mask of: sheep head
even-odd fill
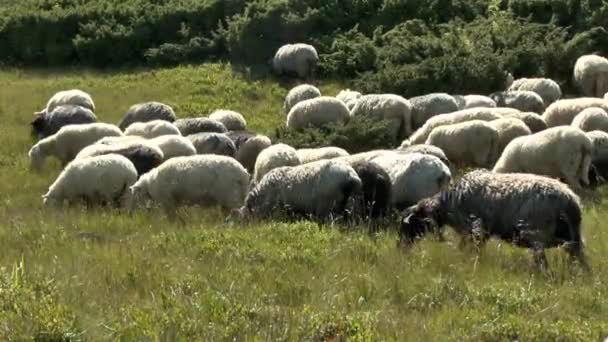
[[[429,232],[438,232],[442,225],[436,213],[435,204],[436,200],[433,198],[428,199],[424,199],[417,204],[410,207],[405,210],[401,223],[399,233],[399,244],[404,247],[408,246],[424,236]]]

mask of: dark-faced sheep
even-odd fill
[[[72,124],[80,124],[93,123],[98,121],[96,115],[88,108],[77,105],[61,105],[55,107],[50,113],[45,110],[34,114],[34,119],[31,123],[32,129],[32,136],[39,140],[52,135],[56,133],[61,127]]]

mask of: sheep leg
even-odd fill
[[[535,243],[533,247],[531,249],[532,254],[533,252],[534,261],[536,266],[541,272],[546,273],[548,270],[548,262],[545,254],[544,247],[543,245],[539,243]]]

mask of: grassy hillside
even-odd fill
[[[58,163],[51,163],[39,174],[28,170],[27,152],[31,144],[28,123],[33,115],[56,90],[78,87],[93,94],[100,120],[116,122],[132,103],[154,99],[172,105],[180,116],[206,113],[221,106],[243,112],[251,128],[266,133],[283,124],[282,101],[287,89],[270,80],[249,81],[232,72],[229,66],[213,64],[207,66],[101,75],[93,72],[25,72],[14,70],[0,72],[0,255],[0,340],[108,340],[316,340],[347,336],[354,340],[438,341],[443,340],[534,340],[545,341],[598,340],[608,335],[608,276],[606,269],[608,203],[602,200],[588,201],[584,219],[584,235],[594,274],[584,277],[577,268],[570,269],[562,252],[549,252],[553,275],[534,274],[529,253],[492,241],[481,256],[457,249],[454,235],[445,243],[425,241],[406,254],[395,249],[396,234],[390,231],[373,240],[361,232],[307,223],[290,224],[253,222],[243,227],[227,227],[219,210],[190,208],[183,210],[187,226],[176,225],[155,211],[140,211],[130,217],[118,211],[75,208],[59,211],[42,208],[40,197],[60,171]],[[325,82],[320,85],[323,92],[334,96],[340,84]]]

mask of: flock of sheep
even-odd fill
[[[558,83],[546,78],[510,79],[506,89],[486,96],[434,93],[408,99],[394,94],[365,94],[345,89],[335,96],[324,96],[314,85],[302,84],[291,89],[285,99],[286,127],[296,130],[330,124],[347,125],[352,117],[361,116],[388,121],[389,134],[401,145],[352,155],[340,148],[331,146],[312,149],[297,149],[248,130],[245,118],[238,112],[218,109],[207,117],[177,118],[170,106],[155,101],[133,105],[117,125],[98,122],[92,96],[78,89],[60,91],[53,96],[42,111],[35,113],[32,129],[37,141],[29,152],[32,168],[40,169],[47,157],[55,157],[63,163],[64,169],[42,197],[46,205],[61,206],[65,200],[71,202],[84,200],[90,205],[115,205],[132,209],[153,203],[160,205],[171,217],[176,216],[176,208],[183,204],[218,205],[230,211],[230,220],[254,217],[267,219],[279,215],[323,221],[340,219],[347,223],[369,223],[373,228],[391,221],[395,212],[401,211],[399,244],[408,245],[430,231],[440,235],[448,224],[466,240],[479,244],[493,236],[533,250],[538,264],[545,266],[544,248],[565,245],[567,251],[587,267],[580,233],[582,204],[575,192],[592,183],[601,182],[608,173],[608,93],[608,59],[594,55],[580,57],[575,66],[574,77],[584,97],[563,100]],[[276,73],[310,77],[319,58],[313,46],[304,44],[282,46],[276,53],[272,68]],[[480,168],[453,182],[455,167]]]

